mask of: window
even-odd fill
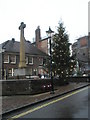
[[[26,57],[25,60],[26,60],[26,64],[28,64],[28,57]]]
[[[14,76],[14,68],[12,68],[8,70],[8,75],[10,76]]]
[[[29,56],[28,62],[30,63],[28,64],[33,64],[33,57]]]
[[[35,76],[37,73],[37,69],[34,69],[33,72]]]
[[[9,63],[9,55],[4,55],[4,63]]]
[[[39,61],[40,65],[43,65],[43,58],[39,58]]]
[[[33,71],[32,67],[31,69],[30,67],[30,75],[32,75]]]
[[[8,74],[10,76],[12,76],[12,69],[9,69]]]
[[[16,62],[16,56],[14,55],[10,55],[10,63],[15,64]]]
[[[47,61],[45,57],[43,60],[43,65],[46,65],[47,63]]]

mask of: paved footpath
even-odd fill
[[[75,89],[80,88],[80,87],[88,85],[88,83],[70,83],[70,84],[63,86],[59,86],[61,87],[55,88],[58,90],[55,90],[55,94],[50,94],[50,92],[42,93],[43,94],[31,95],[25,95],[11,96],[3,96],[2,99],[2,113],[4,113],[12,110],[15,109],[25,106],[38,102],[48,99],[49,99],[56,96],[60,95],[69,91],[71,91]]]

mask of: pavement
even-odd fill
[[[61,95],[68,93],[77,89],[79,89],[86,86],[90,85],[90,83],[70,83],[68,84],[63,86],[55,87],[53,88],[55,88],[55,92],[54,94],[50,94],[50,92],[42,93],[43,94],[31,95],[24,95],[10,96],[3,96],[2,99],[2,111],[3,115],[5,113],[7,113],[11,111],[16,110],[20,108],[22,108],[35,104],[39,103],[43,101],[48,100]]]

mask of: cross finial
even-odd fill
[[[20,27],[19,25],[19,30],[21,30],[25,28],[26,26],[27,25],[23,23],[25,22],[21,22]]]

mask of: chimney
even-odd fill
[[[15,42],[15,38],[12,38],[12,42],[14,43]]]
[[[39,25],[35,31],[35,37],[36,45],[39,49],[39,42],[41,39],[41,32],[40,27]]]

